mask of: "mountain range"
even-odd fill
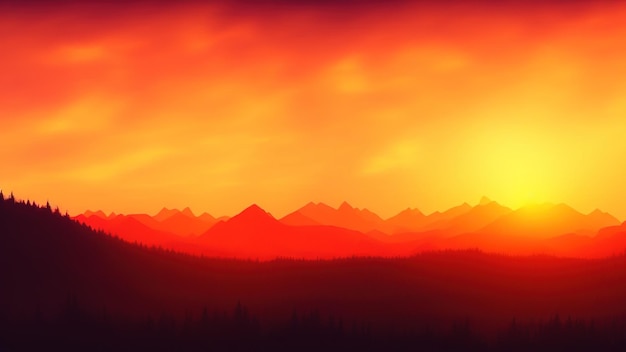
[[[164,208],[155,215],[141,214],[105,214],[101,211],[88,211],[73,218],[78,221],[113,234],[128,241],[175,249],[196,254],[266,259],[281,257],[321,258],[355,256],[407,256],[427,250],[463,249],[477,248],[482,250],[512,254],[527,254],[542,253],[566,256],[589,257],[605,256],[621,252],[626,248],[626,225],[611,215],[599,210],[584,214],[564,204],[532,204],[514,210],[484,197],[474,206],[464,203],[442,212],[424,213],[417,209],[409,208],[386,220],[367,209],[359,209],[343,201],[337,209],[323,203],[309,203],[281,218],[277,219],[257,205],[252,205],[233,217],[215,217],[207,213],[196,215],[188,208],[181,210]]]
[[[255,348],[233,349],[230,343],[216,350],[258,350],[259,332],[267,331],[273,338],[264,350],[274,350],[285,342],[285,334],[275,334],[278,326],[296,332],[292,351],[302,346],[302,336],[336,336],[353,330],[367,332],[363,351],[371,341],[369,329],[387,337],[390,331],[409,331],[420,325],[438,334],[440,326],[467,327],[457,335],[467,340],[469,325],[457,325],[458,317],[472,322],[471,329],[486,334],[508,325],[526,335],[529,330],[516,329],[516,322],[537,322],[557,314],[554,325],[547,326],[560,336],[570,330],[567,340],[579,343],[575,338],[586,331],[612,331],[616,335],[598,334],[597,340],[612,343],[623,336],[621,325],[614,325],[624,308],[626,255],[593,260],[547,256],[515,256],[483,253],[474,250],[429,252],[402,258],[361,257],[332,260],[304,260],[284,258],[268,261],[207,258],[134,244],[93,229],[47,207],[0,198],[0,313],[0,350],[127,350],[129,339],[153,341],[156,350],[181,350],[179,341],[206,341],[208,348],[189,348],[194,351],[212,349],[221,338],[235,329],[252,332],[248,335],[232,334],[234,341],[253,341]],[[365,233],[330,225],[287,225],[254,204],[230,219],[219,221],[199,236],[168,235],[167,240],[180,238],[176,245],[187,244],[213,255],[263,258],[288,254],[305,258],[373,254],[391,256],[420,248],[410,232],[388,235],[376,230]],[[626,237],[625,224],[603,227],[595,236],[575,237],[572,233],[544,240],[542,245],[583,245],[588,251],[595,243],[620,247]],[[481,229],[496,229],[534,211],[577,216],[586,227],[588,220],[610,219],[600,212],[580,216],[567,207],[555,205],[508,212]],[[470,220],[467,214],[495,214],[496,205],[485,202],[449,221],[452,230],[481,226]],[[97,211],[86,219],[150,228],[132,216],[103,216]],[[422,232],[445,243],[465,238],[458,235],[445,236],[445,229]],[[311,321],[329,321],[336,327],[347,326],[336,330],[321,330]],[[384,242],[372,237],[379,236],[406,236],[405,242]],[[561,320],[557,316],[593,321],[589,329],[579,329],[579,320]],[[101,348],[112,339],[120,340],[117,348]],[[382,350],[394,350],[393,345],[383,344]],[[491,236],[486,230],[471,236]],[[130,349],[145,350],[145,342]],[[444,344],[435,350],[450,350]],[[255,319],[244,319],[250,311]],[[180,212],[169,211],[170,218]]]

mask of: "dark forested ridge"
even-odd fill
[[[265,262],[201,258],[128,243],[78,223],[48,206],[39,206],[2,197],[0,207],[0,350],[38,350],[56,347],[72,350],[295,350],[441,350],[470,349],[518,350],[623,350],[626,324],[626,256],[589,260],[542,256],[514,257],[470,251],[457,251],[426,253],[407,258],[352,258],[318,261],[283,259]]]

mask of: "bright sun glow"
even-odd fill
[[[531,203],[554,201],[555,193],[559,188],[558,176],[563,174],[564,165],[555,158],[557,147],[546,142],[531,131],[522,130],[501,134],[494,133],[491,137],[486,137],[483,143],[478,146],[475,156],[480,166],[476,171],[485,183],[485,188],[498,195],[498,199],[509,206],[518,207]]]

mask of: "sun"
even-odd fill
[[[473,161],[478,179],[482,181],[480,186],[502,202],[513,207],[518,207],[533,203],[552,201],[555,196],[555,192],[561,187],[560,183],[565,182],[564,171],[555,146],[531,131],[518,131],[514,133],[493,133],[490,138],[486,138],[478,145]]]
[[[494,152],[494,166],[492,170],[493,174],[494,180],[499,187],[503,197],[511,203],[519,205],[540,201],[548,195],[551,187],[550,166],[550,158],[538,148],[527,145],[510,144],[512,145],[503,146],[499,151]]]

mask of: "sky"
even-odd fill
[[[514,208],[532,202],[564,202],[586,213],[598,208],[626,220],[626,79],[626,4],[617,2],[565,1],[419,1],[276,1],[184,2],[173,5],[162,2],[0,2],[0,188],[23,198],[56,204],[73,214],[98,209],[120,213],[156,213],[159,209],[191,207],[194,211],[231,216],[254,202],[279,217],[311,201],[337,206],[344,200],[387,217],[414,206],[427,213],[466,202],[476,204],[482,195]]]

